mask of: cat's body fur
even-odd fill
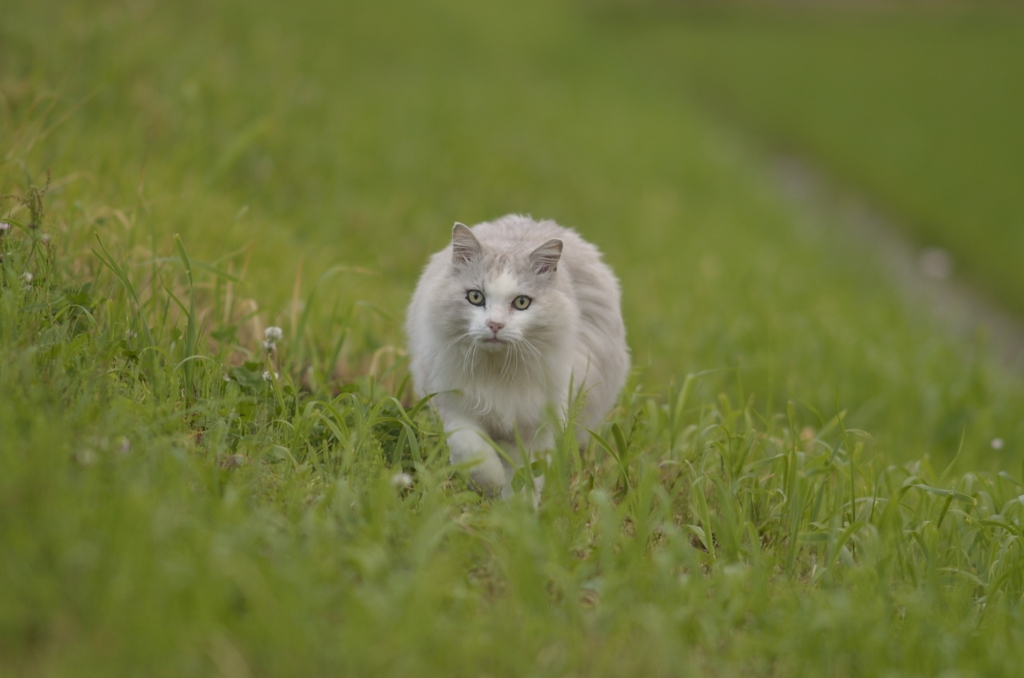
[[[552,448],[553,435],[545,420],[550,412],[563,417],[570,398],[570,383],[585,394],[586,403],[580,424],[584,427],[597,425],[611,409],[628,375],[629,359],[620,309],[620,285],[596,248],[573,231],[549,221],[536,222],[528,217],[510,215],[469,229],[457,223],[450,246],[432,256],[421,277],[409,307],[406,322],[413,380],[419,395],[436,394],[432,402],[443,419],[453,463],[477,462],[469,471],[476,487],[489,494],[508,493],[513,471],[480,434],[498,443],[514,459],[518,458],[515,441],[516,431],[530,454]],[[484,300],[479,306],[468,300],[478,290]],[[528,303],[528,307],[520,311],[516,303]]]

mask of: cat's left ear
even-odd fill
[[[544,275],[554,273],[557,269],[557,265],[560,259],[563,247],[562,241],[557,239],[552,239],[547,241],[530,253],[530,265],[536,275]]]

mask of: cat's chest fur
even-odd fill
[[[447,359],[448,364],[434,374],[431,380],[443,394],[438,402],[472,415],[493,439],[514,442],[516,429],[525,437],[541,424],[550,409],[567,396],[565,385],[569,376],[571,357],[564,347],[557,351],[548,347],[548,355],[539,357],[526,351],[484,356],[476,355],[465,356],[455,352]],[[571,344],[574,338],[568,331],[562,338],[564,344]]]

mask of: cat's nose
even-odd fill
[[[486,324],[492,331],[495,335],[505,326],[504,323],[491,319],[489,319]]]

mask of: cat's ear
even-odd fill
[[[482,248],[479,242],[470,229],[462,223],[456,222],[453,228],[452,236],[453,248],[453,265],[460,266],[466,264],[478,258],[482,253]]]
[[[530,253],[530,265],[536,275],[543,275],[555,272],[563,249],[563,244],[561,240],[556,239],[552,239],[547,241]]]

